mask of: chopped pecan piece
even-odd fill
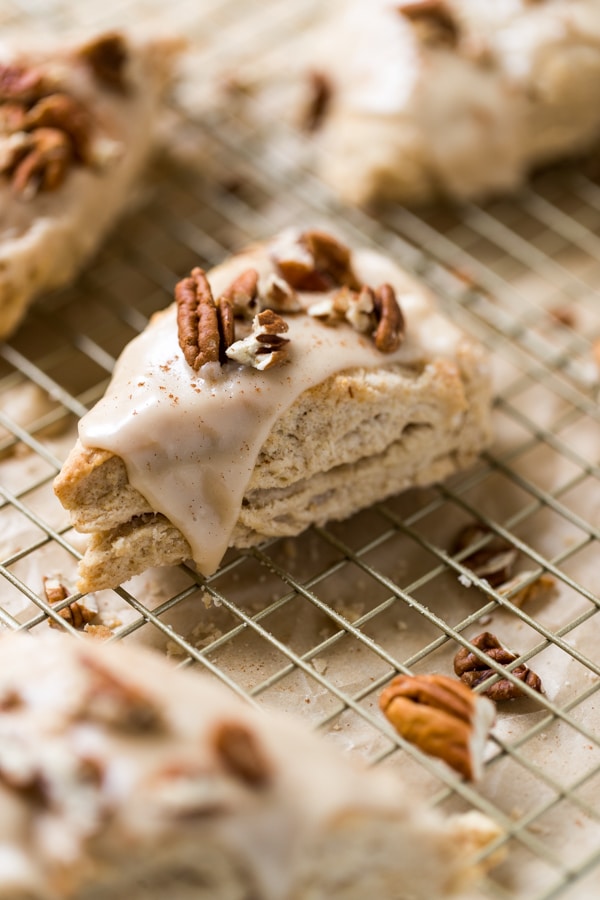
[[[470,688],[476,687],[498,673],[492,669],[470,649],[463,647],[457,653],[454,660],[454,672],[460,677],[462,682]],[[502,666],[508,665],[518,659],[517,655],[502,646],[495,635],[488,632],[484,632],[471,640],[472,645]],[[507,678],[502,678],[482,692],[495,701],[500,701],[513,699],[522,695],[521,689]],[[512,670],[513,676],[526,684],[534,690],[541,693],[542,687],[541,679],[523,663]]]
[[[309,307],[308,311],[311,316],[324,320],[328,324],[334,325],[338,322],[346,320],[360,333],[366,333],[373,330],[375,323],[375,295],[372,289],[365,285],[360,292],[354,291],[346,287],[341,288],[325,299]]]
[[[557,591],[556,579],[548,573],[543,573],[538,577],[528,583],[523,583],[535,573],[529,571],[522,571],[510,581],[503,583],[497,590],[503,596],[509,596],[512,604],[519,607],[532,602],[550,598]]]
[[[254,268],[249,268],[236,277],[229,287],[223,293],[219,299],[219,306],[223,301],[231,303],[234,315],[246,318],[251,318],[257,310],[258,302],[258,273]]]
[[[164,732],[167,726],[162,713],[155,699],[147,694],[133,682],[126,681],[122,675],[87,653],[83,653],[81,657],[82,666],[89,672],[89,688],[85,706],[82,711],[86,718],[103,722],[123,732],[142,733],[146,734]]]
[[[305,131],[313,133],[321,127],[331,105],[333,90],[331,81],[323,72],[313,71],[308,74],[308,101],[302,119],[302,124]]]
[[[286,281],[275,274],[271,274],[267,280],[260,297],[263,307],[272,309],[277,312],[285,312],[292,313],[300,311],[302,307],[297,294],[293,287]]]
[[[317,230],[303,232],[296,240],[281,247],[274,247],[273,257],[281,275],[293,288],[300,291],[317,292],[329,290],[334,287],[346,286],[359,291],[361,286],[352,269],[350,250],[328,233]]]
[[[37,70],[23,66],[0,63],[0,103],[7,101],[23,103],[31,103],[42,94],[44,89],[44,80],[42,74]]]
[[[40,99],[26,113],[23,125],[23,130],[32,131],[36,129],[45,128],[57,129],[65,133],[72,141],[75,157],[81,161],[88,161],[91,127],[91,121],[88,113],[79,102],[69,95],[62,93],[54,93]]]
[[[202,269],[194,268],[189,277],[183,279],[176,285],[175,292],[177,312],[178,340],[186,361],[197,372],[205,364],[219,361],[220,338],[217,311],[210,286]]]
[[[489,701],[473,693],[463,685],[443,675],[434,674],[414,676],[402,675],[396,677],[383,691],[380,697],[380,708],[401,736],[428,754],[442,759],[467,779],[476,780],[481,775],[483,751],[488,732],[495,718],[495,709]]]
[[[120,93],[124,93],[128,90],[125,78],[125,70],[129,55],[125,39],[120,33],[108,33],[93,40],[80,49],[79,55],[90,67],[95,77],[105,86]]]
[[[27,146],[27,151],[23,157],[16,165],[12,173],[12,185],[15,192],[27,198],[31,198],[40,190],[54,190],[62,184],[73,157],[72,145],[68,136],[62,131],[52,128],[39,128],[30,134],[31,139]]]
[[[18,103],[7,102],[0,105],[0,134],[5,135],[12,135],[23,130],[26,119],[26,110],[24,106]]]
[[[462,562],[479,578],[486,579],[490,586],[497,587],[504,583],[511,577],[514,566],[518,556],[518,550],[501,537],[493,536],[486,545],[463,558]],[[492,530],[485,525],[475,522],[467,525],[460,531],[455,540],[452,549],[452,554],[457,554],[467,549],[472,544],[478,543],[484,537],[493,535]]]
[[[227,357],[237,362],[262,370],[266,370],[283,363],[287,358],[289,339],[281,337],[288,329],[287,323],[278,315],[271,310],[263,310],[255,316],[252,325],[252,331],[247,337],[236,342],[226,350]]]
[[[457,46],[460,34],[458,25],[445,0],[408,0],[398,5],[397,10],[412,23],[419,39],[422,43],[433,46],[446,46],[453,47]]]
[[[398,349],[404,337],[405,324],[403,314],[396,298],[394,289],[388,284],[382,284],[375,293],[375,309],[378,320],[378,324],[374,336],[375,345],[380,352],[389,353]]]
[[[214,742],[215,750],[227,769],[233,774],[252,787],[260,788],[267,785],[272,776],[272,767],[258,743],[255,736],[247,726],[233,722],[223,722],[217,728],[214,735]]]

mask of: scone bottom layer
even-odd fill
[[[80,567],[80,590],[112,587],[149,567],[193,559],[202,575],[215,572],[228,546],[249,547],[268,537],[295,535],[311,525],[344,518],[405,488],[431,484],[472,463],[490,438],[490,376],[482,349],[440,314],[429,294],[391,259],[368,249],[351,250],[327,232],[288,232],[235,256],[209,273],[196,269],[176,287],[176,303],[154,316],[147,328],[123,350],[105,396],[80,422],[80,438],[55,482],[56,492],[78,530],[93,535]]]

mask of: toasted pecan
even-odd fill
[[[196,266],[188,277],[183,279],[176,285],[175,292],[177,312],[178,340],[186,361],[195,372],[208,362],[219,362],[220,337],[216,305],[204,270]]]

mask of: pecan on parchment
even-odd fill
[[[492,677],[498,674],[474,653],[466,647],[462,647],[457,653],[454,659],[454,671],[461,681],[470,688],[476,687]],[[517,654],[503,647],[496,636],[488,632],[484,632],[470,640],[473,645],[500,665],[507,666],[518,658]],[[523,694],[520,688],[507,678],[502,678],[481,692],[495,701],[501,701],[517,698]],[[534,690],[541,693],[542,689],[541,679],[523,663],[512,670],[513,676],[525,683]]]
[[[452,549],[453,554],[461,553],[471,545],[478,543],[485,538],[489,538],[485,545],[462,558],[462,563],[478,577],[486,580],[491,587],[498,587],[506,582],[511,576],[519,554],[517,549],[502,537],[495,535],[489,527],[479,522],[472,522],[463,527],[456,536],[453,542]]]
[[[495,709],[490,701],[473,693],[461,683],[439,674],[413,676],[400,674],[384,689],[380,697],[380,708],[401,736],[418,747],[424,752],[443,760],[467,779],[476,780],[481,775],[483,751],[488,732],[495,718]]]
[[[84,598],[79,598],[56,612],[58,615],[74,628],[82,631],[97,615],[97,609],[86,602]],[[45,598],[49,604],[53,605],[66,600],[69,595],[68,588],[56,577],[44,577],[43,582]],[[54,619],[48,618],[49,627],[58,628],[62,627]]]

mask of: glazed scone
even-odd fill
[[[368,4],[358,0],[345,0],[334,7],[318,49],[311,53],[310,102],[307,124],[313,128],[318,167],[324,179],[348,202],[365,203],[376,198],[420,203],[440,194],[459,200],[513,190],[522,183],[533,166],[590,149],[600,137],[600,108],[595,100],[600,92],[600,7],[595,0],[495,0],[491,3],[472,0],[376,0]]]
[[[199,269],[178,285],[178,302],[154,317],[145,331],[124,350],[105,396],[80,422],[78,442],[56,480],[55,490],[78,530],[93,534],[80,567],[80,590],[114,586],[150,566],[171,565],[191,558],[205,576],[215,571],[228,546],[249,547],[268,537],[296,535],[312,524],[341,518],[405,488],[433,483],[472,463],[490,438],[490,376],[483,350],[439,313],[430,295],[394,262],[372,250],[350,250],[326,232],[291,232],[239,254],[209,273],[207,282]],[[189,300],[196,312],[204,291],[221,311],[233,292],[238,340],[195,368],[194,355],[181,337]],[[199,342],[201,349],[215,350],[210,327]]]
[[[473,865],[473,857],[502,835],[498,826],[476,811],[446,818],[411,795],[395,772],[360,768],[294,721],[254,710],[210,679],[177,669],[153,652],[119,644],[106,644],[54,634],[43,638],[5,633],[0,638],[0,898],[7,900],[107,900],[118,896],[130,900],[310,900],[362,900],[369,895],[384,900],[429,900],[448,896],[480,876],[486,864]]]
[[[75,46],[45,49],[22,48],[0,43],[0,338],[6,337],[19,324],[31,300],[41,292],[64,285],[74,277],[131,198],[131,191],[152,149],[154,128],[165,87],[170,78],[177,44],[174,40],[137,42],[113,32]]]

